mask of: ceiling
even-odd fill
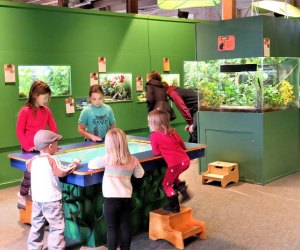
[[[25,3],[42,5],[57,6],[59,1],[65,6],[69,8],[77,8],[97,10],[115,12],[126,12],[126,0],[11,0],[17,2],[25,2]],[[198,8],[180,9],[189,13],[188,19],[211,20],[221,20],[222,4],[218,6],[214,7],[204,7]],[[138,0],[138,13],[143,14],[161,16],[173,17],[177,17],[178,10],[164,10],[160,9],[157,5],[157,0]],[[253,13],[251,9],[252,0],[236,0],[237,17],[244,17],[248,16],[257,15],[257,13]],[[286,2],[291,4],[299,8],[300,6],[300,0],[286,0]]]

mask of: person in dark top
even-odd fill
[[[163,84],[165,87],[167,95],[175,104],[181,114],[188,124],[186,127],[186,129],[190,134],[189,142],[196,143],[198,142],[197,131],[197,122],[198,100],[198,92],[194,90],[182,88],[177,86],[169,86],[167,83],[163,82]]]
[[[161,75],[156,71],[152,71],[151,74],[151,79],[147,82],[145,87],[146,93],[146,99],[148,111],[148,113],[152,111],[152,110],[159,109],[164,110],[168,112],[170,117],[170,121],[174,120],[176,119],[176,115],[169,102],[168,103],[168,99],[166,91],[161,81]]]

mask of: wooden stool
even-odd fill
[[[31,219],[32,205],[32,201],[30,200],[26,200],[26,207],[25,211],[24,209],[19,209],[19,219],[20,223],[27,224],[31,224]]]
[[[205,225],[203,221],[195,220],[192,216],[192,209],[188,207],[180,206],[180,213],[173,213],[164,211],[162,208],[150,212],[149,233],[149,238],[153,240],[162,239],[166,240],[172,243],[176,248],[180,249],[184,249],[184,239],[188,238],[194,235],[196,235],[202,239],[206,239]]]
[[[228,183],[233,182],[237,183],[239,181],[239,177],[238,164],[236,163],[227,162],[215,161],[217,162],[210,163],[208,166],[208,171],[204,172],[202,175],[202,183],[205,184],[208,180],[221,181],[221,185],[224,189]]]

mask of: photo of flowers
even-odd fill
[[[19,91],[19,98],[27,98],[30,88],[32,84],[35,80],[40,80],[46,83],[50,86],[52,92],[51,97],[63,96],[67,96],[71,95],[71,66],[18,66]]]
[[[180,84],[180,74],[161,74],[162,80],[162,82],[167,82],[169,86],[179,86]]]
[[[99,74],[99,83],[102,88],[104,92],[106,102],[131,101],[132,83],[132,74],[128,73],[109,73],[107,74]]]

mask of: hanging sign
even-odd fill
[[[263,53],[264,57],[269,57],[270,55],[270,38],[264,38],[263,41]]]
[[[235,36],[233,35],[228,35],[226,36],[218,36],[218,51],[231,51],[235,50]]]

